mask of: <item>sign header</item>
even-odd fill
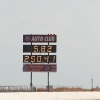
[[[56,72],[57,70],[57,65],[55,64],[24,64],[23,67],[23,72]]]
[[[55,35],[23,35],[23,42],[41,42],[39,43],[44,42],[57,42],[57,36]]]

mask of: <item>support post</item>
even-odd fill
[[[48,93],[49,91],[49,71],[48,73]],[[48,55],[49,57],[49,53],[48,51]],[[48,44],[49,46],[49,41]],[[48,33],[48,35],[49,35],[49,34]],[[48,63],[49,65],[49,62]]]
[[[31,78],[30,84],[31,90],[32,92],[32,73],[31,71],[30,80]],[[32,55],[32,41],[31,43],[31,57]],[[32,37],[32,34],[31,35]],[[31,63],[32,65],[32,62]]]

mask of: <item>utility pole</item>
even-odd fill
[[[91,89],[93,89],[93,79],[91,75]]]

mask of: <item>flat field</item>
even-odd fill
[[[58,87],[60,88],[49,89],[50,92],[79,92],[83,91],[81,92],[94,91],[100,91],[100,88],[87,89],[81,88],[74,88],[62,87]],[[49,91],[47,89],[43,88],[37,88],[37,92],[42,92]]]

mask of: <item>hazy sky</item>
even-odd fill
[[[28,72],[24,72],[22,71],[23,63],[23,34],[45,34],[52,33],[57,35],[57,44],[56,42],[57,48],[57,73],[50,73],[50,85],[59,86],[81,86],[85,88],[91,88],[91,76],[93,77],[94,83],[94,87],[99,86],[100,88],[100,0],[0,0],[0,85],[30,85],[30,73]],[[40,86],[44,85],[43,86],[47,85],[47,73],[39,72],[38,72],[33,73],[33,85]]]

